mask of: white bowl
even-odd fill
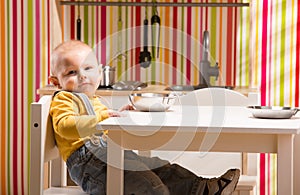
[[[254,117],[258,118],[262,118],[279,119],[286,119],[290,118],[294,115],[299,111],[299,108],[286,107],[274,106],[248,106],[248,108],[251,112]]]
[[[129,99],[131,103],[135,109],[141,111],[158,112],[162,112],[167,110],[174,104],[176,96],[167,94],[157,93],[134,93],[129,95]]]

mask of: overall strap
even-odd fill
[[[73,94],[80,98],[80,99],[84,105],[86,110],[89,116],[90,115],[96,115],[92,105],[91,104],[90,100],[89,99],[86,94],[83,93],[79,93],[73,92]]]
[[[86,110],[88,114],[89,115],[96,115],[93,107],[87,95],[83,93],[79,93],[73,92],[73,94],[77,96],[82,102],[83,103]],[[102,133],[98,134],[94,134],[90,136],[90,142],[87,142],[85,143],[86,147],[91,148],[92,144],[94,146],[98,146],[107,147],[107,145],[106,141],[104,141],[102,137]]]

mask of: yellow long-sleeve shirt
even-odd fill
[[[92,134],[97,133],[102,133],[96,130],[96,124],[101,121],[109,117],[107,110],[107,107],[100,102],[99,97],[95,96],[89,100],[93,106],[96,115],[88,115],[84,105],[81,100],[77,96],[70,92],[62,91],[54,95],[51,105],[50,110],[50,114],[52,118],[52,122],[57,146],[64,161],[66,161],[70,155],[84,144],[84,141],[88,140]]]

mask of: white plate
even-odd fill
[[[294,115],[299,111],[299,108],[286,107],[272,106],[249,106],[247,107],[255,118],[261,118],[280,119],[286,119],[290,118]]]

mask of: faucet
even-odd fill
[[[208,61],[209,49],[209,33],[208,31],[204,31],[203,34],[203,55],[199,65],[200,67],[200,78],[199,85],[205,87],[209,87],[211,86],[210,81],[210,77],[213,76],[217,79],[219,75],[219,67],[217,62],[215,66],[211,66],[211,64],[209,60]]]

